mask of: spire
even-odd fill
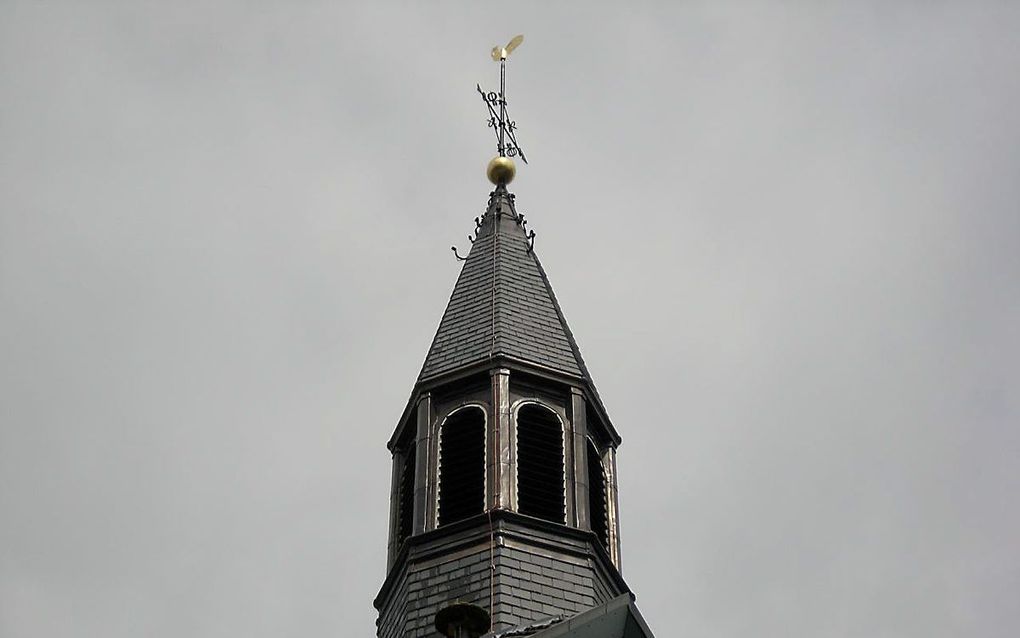
[[[516,211],[514,195],[500,184],[490,195],[486,213],[478,220],[477,236],[467,257],[420,374],[419,381],[445,374],[497,358],[503,357],[591,382],[578,348],[557,301],[547,276],[533,248],[534,233],[527,232],[524,217]]]
[[[390,442],[393,447],[408,424],[418,393],[436,385],[495,366],[514,367],[525,373],[560,376],[559,380],[582,389],[613,445],[619,445],[620,437],[613,426],[561,310],[548,278],[534,250],[535,232],[528,229],[524,215],[516,211],[515,196],[506,189],[517,171],[512,158],[519,157],[527,165],[527,159],[516,138],[517,124],[508,116],[506,95],[506,62],[508,57],[524,40],[519,34],[504,47],[493,47],[491,56],[500,66],[500,92],[476,88],[488,111],[488,125],[495,134],[498,154],[488,163],[487,176],[496,187],[490,192],[485,212],[476,219],[472,247],[467,257],[462,257],[455,246],[451,248],[458,260],[465,262],[419,374],[415,387]]]
[[[616,449],[621,441],[610,422],[534,248],[535,237],[507,187],[515,174],[513,156],[525,161],[515,136],[516,125],[507,115],[505,95],[505,61],[522,40],[521,35],[491,53],[500,64],[500,92],[482,93],[497,140],[498,155],[489,163],[487,174],[494,185],[484,213],[476,218],[472,246],[464,263],[412,393],[388,445],[393,457],[387,576],[374,603],[379,612],[377,637],[392,638],[431,635],[433,627],[448,636],[479,636],[491,627],[496,635],[523,635],[549,628],[558,634],[577,618],[599,623],[611,611],[628,624],[612,629],[612,638],[629,634],[630,618],[619,609],[630,609],[630,591],[619,572],[620,554]]]

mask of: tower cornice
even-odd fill
[[[489,373],[497,368],[507,368],[512,371],[547,380],[568,387],[579,388],[602,422],[607,435],[614,446],[618,447],[622,442],[622,438],[614,427],[597,391],[588,379],[581,376],[564,374],[558,371],[505,355],[497,355],[493,358],[417,381],[407,402],[387,443],[387,447],[392,451],[402,436],[419,400],[424,394],[465,379]]]

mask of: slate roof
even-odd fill
[[[616,598],[582,613],[565,620],[558,616],[493,633],[486,634],[483,638],[514,638],[526,636],[530,638],[655,638],[634,603],[632,594],[624,594]]]
[[[465,262],[419,376],[421,381],[500,356],[510,357],[592,382],[539,259],[530,248],[523,217],[515,211],[514,196],[501,186],[491,193],[486,213],[481,219],[476,238]]]

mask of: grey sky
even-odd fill
[[[448,246],[462,247],[489,190],[483,170],[494,149],[474,83],[493,86],[499,75],[487,51],[520,31],[527,37],[511,61],[507,90],[529,160],[512,188],[538,235],[536,246],[619,432],[624,572],[650,625],[661,636],[1015,636],[1020,630],[1020,283],[1020,11],[1015,3],[854,3],[826,10],[809,3],[683,4],[607,9],[592,4],[454,3],[349,7],[322,3],[66,3],[0,3],[0,635],[5,637],[373,636],[372,600],[384,577],[389,461],[385,448],[459,272]]]

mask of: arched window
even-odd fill
[[[517,411],[517,423],[518,509],[520,513],[559,523],[565,523],[563,428],[559,419],[551,410],[535,404],[526,404]]]
[[[609,544],[608,529],[606,475],[599,451],[592,441],[588,438],[587,445],[588,498],[591,528],[604,548],[608,548]]]
[[[481,408],[472,406],[457,410],[449,415],[441,426],[439,438],[438,493],[438,525],[443,525],[484,512],[485,466],[485,415]]]
[[[416,457],[415,448],[413,444],[403,452],[403,461],[398,489],[397,534],[397,542],[398,546],[411,535],[414,515],[414,492]]]

